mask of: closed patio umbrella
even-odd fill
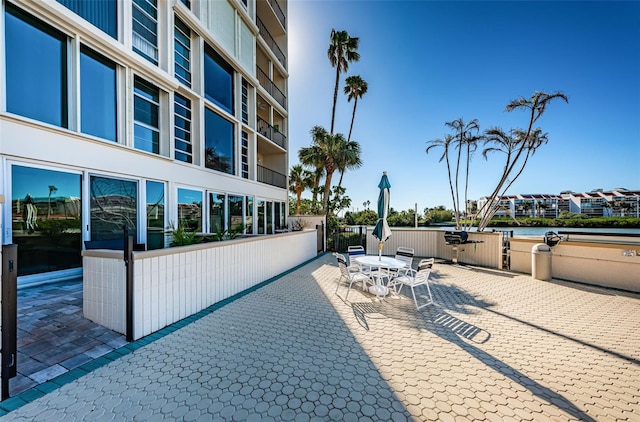
[[[377,206],[379,218],[373,231],[373,235],[379,240],[379,259],[381,259],[381,254],[384,242],[391,235],[391,231],[388,225],[387,220],[389,206],[390,192],[390,188],[391,186],[388,179],[386,171],[385,170],[378,186],[380,189]]]

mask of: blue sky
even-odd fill
[[[342,75],[336,114],[336,132],[348,134],[353,105],[341,91],[347,75],[360,75],[368,84],[368,92],[358,103],[352,138],[361,144],[364,164],[360,169],[346,172],[343,184],[352,200],[352,210],[362,209],[364,201],[376,202],[380,175],[386,170],[391,184],[391,207],[401,210],[439,206],[452,207],[445,164],[438,162],[442,150],[425,153],[427,142],[449,133],[443,123],[461,117],[466,121],[477,118],[482,130],[496,125],[506,129],[528,125],[526,112],[504,112],[507,102],[519,97],[529,97],[536,91],[565,92],[570,102],[553,101],[537,124],[549,135],[549,143],[541,147],[507,193],[559,193],[565,190],[584,191],[617,187],[640,190],[640,2],[549,1],[539,2],[513,1],[487,2],[290,0],[288,4],[289,44],[289,129],[290,165],[298,164],[298,150],[311,144],[310,130],[315,124],[330,129],[335,71],[326,58],[331,28],[348,31],[351,36],[360,38],[360,61],[350,64],[348,72]],[[484,160],[479,150],[471,161],[469,199],[488,195],[498,182],[504,158],[495,154]]]

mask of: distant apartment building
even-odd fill
[[[287,66],[288,43],[287,0],[145,0],[56,1],[0,0],[0,192],[6,200],[2,206],[2,243],[18,245],[19,277],[67,277],[81,273],[83,241],[121,238],[124,224],[148,250],[167,246],[166,228],[183,226],[199,232],[212,233],[241,226],[245,234],[267,235],[286,226],[288,154]]]
[[[562,211],[584,214],[592,217],[615,216],[625,216],[640,217],[640,191],[631,191],[626,189],[619,188],[608,191],[600,189],[589,192],[577,193],[568,191],[557,194],[521,194],[505,196],[498,198],[498,210],[495,215],[499,217],[538,217],[555,218],[559,216]],[[489,197],[483,197],[478,200],[479,211],[488,201]]]

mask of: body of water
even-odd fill
[[[636,235],[640,235],[640,228],[577,228],[555,227],[487,227],[484,232],[488,232],[493,230],[502,232],[507,231],[513,231],[513,236],[543,236],[546,232],[551,231],[556,233],[561,232],[575,232],[598,233],[631,234]],[[427,227],[418,227],[418,230],[454,230],[455,226],[429,226]],[[392,227],[392,230],[404,229],[412,230],[415,228],[409,227]],[[473,227],[470,231],[475,231]]]

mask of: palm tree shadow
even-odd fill
[[[595,420],[562,395],[539,383],[528,376],[476,346],[490,341],[492,333],[452,315],[448,312],[453,311],[460,314],[471,314],[475,312],[469,307],[490,308],[493,304],[475,297],[455,286],[439,284],[432,284],[431,288],[434,299],[436,303],[416,311],[413,300],[410,295],[399,300],[389,299],[378,302],[362,302],[352,303],[352,308],[358,322],[366,329],[370,330],[367,317],[377,314],[385,318],[391,318],[419,330],[426,330],[446,341],[457,346],[487,366],[493,369],[512,381],[523,386],[534,395],[547,402],[552,403],[579,420],[589,422],[595,422]],[[426,296],[426,287],[423,292],[415,293],[420,296]],[[436,275],[434,281],[444,278]],[[402,297],[407,293],[402,292]]]

